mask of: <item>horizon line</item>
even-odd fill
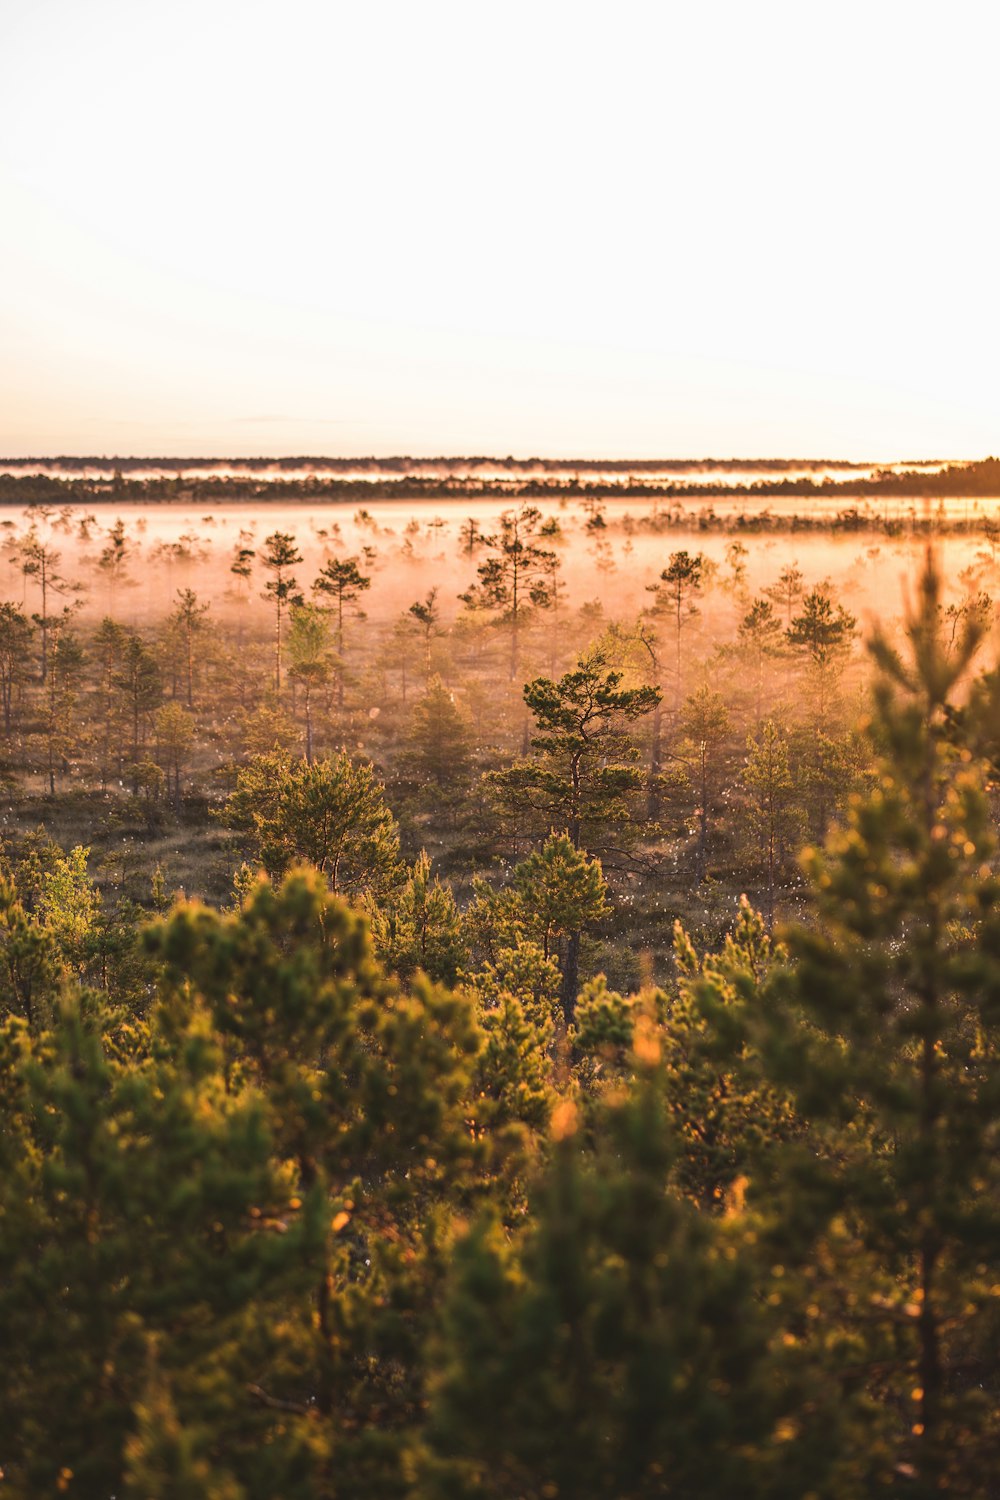
[[[763,465],[849,468],[968,465],[997,461],[993,454],[976,458],[936,457],[903,458],[888,460],[834,458],[819,456],[772,455],[757,457],[717,456],[710,455],[655,458],[604,457],[600,458],[560,458],[541,455],[441,454],[425,456],[401,453],[352,455],[282,454],[243,456],[228,454],[168,456],[153,454],[81,454],[54,453],[19,456],[0,456],[0,465],[61,464],[125,465],[156,464],[161,466],[212,465],[322,464],[340,467],[364,464],[494,464],[498,466],[542,465],[557,468],[674,468],[700,466],[749,468]]]

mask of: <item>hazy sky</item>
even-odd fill
[[[804,455],[869,458],[980,456],[1000,450],[996,67],[1000,10],[992,1],[652,0],[639,4],[501,0],[0,0],[0,454],[498,454],[572,456]]]

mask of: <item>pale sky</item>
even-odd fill
[[[566,457],[817,456],[869,459],[979,457],[1000,451],[1000,325],[996,85],[1000,8],[993,1],[657,0],[531,0],[0,0],[0,455],[537,454]]]

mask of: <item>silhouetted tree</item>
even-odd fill
[[[265,549],[260,558],[262,565],[273,575],[266,583],[263,598],[272,600],[275,607],[275,692],[280,698],[281,680],[281,639],[283,614],[295,603],[300,603],[302,599],[295,577],[290,570],[303,561],[293,536],[285,533],[275,532],[265,539]]]
[[[344,624],[345,612],[358,609],[358,599],[371,587],[371,577],[361,574],[357,556],[342,559],[332,558],[327,561],[313,584],[313,592],[331,600],[336,622],[335,643],[338,660],[337,694],[338,706],[342,707],[344,702]]]
[[[537,507],[525,505],[515,510],[509,510],[500,515],[500,533],[486,543],[495,553],[478,567],[478,583],[459,597],[471,608],[485,608],[496,612],[498,617],[510,629],[510,680],[515,681],[519,665],[520,635],[526,614],[531,606],[546,606],[550,601],[550,588],[547,571],[552,564],[553,553],[538,544],[543,520]]]

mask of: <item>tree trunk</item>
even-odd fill
[[[581,934],[578,929],[568,935],[565,964],[560,993],[562,1011],[567,1027],[573,1022],[578,988],[579,958]]]
[[[41,680],[43,684],[46,682],[48,670],[48,629],[47,606],[47,578],[44,557],[42,561],[40,579],[41,583],[42,605],[40,627],[42,652],[41,657]]]
[[[696,856],[696,880],[698,884],[704,882],[706,871],[707,835],[708,818],[707,813],[707,795],[708,791],[707,774],[707,759],[704,744],[701,751],[700,806],[698,820],[698,838]]]
[[[337,701],[338,709],[342,709],[344,705],[344,646],[343,623],[343,597],[342,592],[338,597],[337,656],[338,654],[337,685]]]
[[[658,818],[660,808],[659,787],[659,779],[662,767],[662,713],[660,701],[653,710],[649,773],[649,782],[647,802],[647,816],[652,823]]]

